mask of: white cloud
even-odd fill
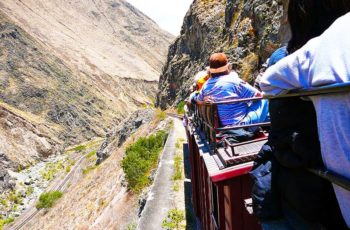
[[[162,28],[175,35],[179,35],[183,21],[185,15],[188,10],[192,0],[126,0],[144,13],[151,18]]]

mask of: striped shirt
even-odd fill
[[[215,102],[232,99],[239,99],[250,98],[254,97],[259,91],[241,79],[236,72],[232,71],[231,73],[224,75],[217,75],[210,78],[204,85],[197,98],[200,101],[204,101],[204,97],[212,97]],[[218,112],[220,120],[222,126],[233,125],[240,123],[246,116],[250,110],[249,109],[253,102],[242,102],[232,104],[218,105]]]

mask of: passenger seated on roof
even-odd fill
[[[201,71],[196,74],[194,78],[194,82],[193,87],[194,89],[189,98],[189,101],[194,104],[196,103],[196,100],[198,95],[206,81],[210,78],[210,75],[208,71],[206,69],[205,71]]]
[[[240,78],[236,72],[231,70],[230,65],[226,56],[224,53],[216,53],[211,56],[209,61],[210,65],[209,71],[211,75],[211,77],[204,85],[197,98],[197,103],[200,104],[205,103],[205,101],[212,101],[217,102],[229,100],[251,98],[261,96],[261,92],[256,89]],[[229,104],[218,105],[218,113],[221,125],[226,126],[242,124],[251,124],[265,122],[269,120],[268,108],[268,104],[267,100],[261,100],[257,101],[251,101]]]
[[[272,172],[270,184],[265,183],[266,187],[271,186],[271,192],[277,187],[279,192],[280,205],[282,213],[282,220],[272,223],[272,216],[265,216],[262,225],[264,230],[271,229],[347,229],[336,201],[334,192],[329,182],[306,171],[305,168],[318,168],[323,166],[321,151],[325,153],[324,145],[328,147],[329,158],[336,159],[333,167],[346,171],[350,167],[346,155],[340,157],[343,153],[342,148],[344,144],[337,145],[335,140],[343,135],[348,136],[349,131],[344,130],[340,127],[350,127],[345,125],[343,115],[349,112],[346,100],[339,104],[330,100],[328,106],[322,103],[321,112],[317,111],[317,99],[314,102],[316,106],[318,125],[316,121],[316,115],[312,103],[298,98],[281,98],[270,100],[271,130],[269,137],[269,143],[272,148],[272,156],[277,159],[277,170],[265,170],[265,165],[261,165],[260,170]],[[340,81],[349,80],[349,69],[341,68],[350,63],[346,52],[350,46],[348,32],[344,29],[348,24],[350,20],[338,24],[338,29],[327,29],[337,18],[350,11],[350,1],[336,0],[289,0],[288,14],[292,37],[288,44],[288,51],[289,55],[267,70],[261,80],[260,86],[264,93],[271,95],[276,95],[295,88],[304,88]],[[260,204],[255,206],[266,214],[271,214],[271,204],[264,209],[260,208],[267,204],[266,197],[261,197],[262,192],[258,191],[255,195]],[[346,217],[350,207],[349,197],[341,197],[337,194]],[[262,173],[258,171],[255,174],[260,181]],[[328,167],[327,156],[323,155],[323,159]],[[325,38],[319,43],[320,38],[314,38],[320,35]],[[329,132],[329,137],[322,136]],[[317,135],[317,124],[320,136]],[[322,98],[324,96],[316,96],[315,98]],[[266,192],[267,197],[272,193]],[[256,183],[257,187],[263,183]],[[343,165],[338,165],[339,161]]]
[[[279,63],[266,73],[261,83],[262,89],[269,95],[277,95],[286,93],[290,90],[303,88],[306,89],[339,83],[350,83],[350,33],[347,28],[350,22],[350,12],[339,18],[320,36],[310,41],[300,49]],[[322,157],[327,169],[338,174],[350,180],[350,144],[349,140],[350,130],[349,115],[350,117],[350,93],[341,93],[337,94],[328,94],[312,96],[310,97],[315,107],[317,116],[319,137],[321,145]],[[339,204],[348,227],[350,227],[350,192],[334,184],[335,190]],[[337,1],[331,0],[333,5],[338,4],[339,8],[331,14],[331,8],[327,7],[327,14],[334,17],[332,21],[338,16],[350,11],[350,1]]]

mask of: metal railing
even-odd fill
[[[338,83],[330,85],[311,88],[309,89],[302,89],[290,90],[288,93],[275,96],[266,96],[263,98],[270,99],[277,99],[297,97],[320,96],[345,93],[350,93],[350,81],[345,83]],[[310,169],[309,167],[308,171],[316,175],[349,191],[350,191],[350,179],[337,174],[326,169]]]
[[[224,127],[219,127],[219,118],[217,112],[217,105],[229,104],[245,102],[254,101],[265,99],[278,99],[296,97],[300,97],[315,96],[335,94],[346,93],[350,93],[350,82],[345,83],[340,83],[324,86],[317,87],[308,89],[302,89],[290,90],[288,93],[275,96],[267,96],[244,99],[226,100],[218,102],[207,102],[202,105],[195,105],[193,113],[194,120],[193,121],[196,126],[203,132],[204,132],[215,152],[216,146],[216,135],[218,132],[237,129],[254,127],[259,126],[267,126],[271,124],[269,122],[265,123],[252,124],[248,125],[236,125]],[[350,180],[344,177],[333,172],[331,172],[326,169],[307,169],[308,171],[325,179],[349,191],[350,191]],[[205,113],[201,112],[201,107],[205,106],[209,108],[209,113]],[[208,115],[210,117],[203,117]],[[240,143],[241,145],[245,143]]]

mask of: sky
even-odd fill
[[[161,28],[167,31],[176,36],[180,34],[181,27],[183,22],[183,19],[189,7],[193,0],[126,0],[144,13],[149,17],[155,21]]]

